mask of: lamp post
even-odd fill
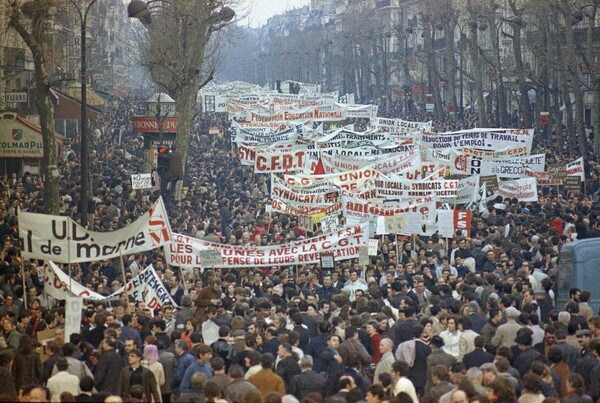
[[[80,129],[81,131],[81,175],[80,204],[79,208],[81,216],[81,225],[85,227],[88,225],[88,209],[90,185],[89,150],[90,146],[89,141],[87,119],[87,59],[86,61],[87,51],[86,34],[87,18],[92,7],[98,0],[91,0],[85,9],[73,0],[70,0],[73,5],[79,14],[80,24],[80,42],[81,64],[80,69],[81,91]]]

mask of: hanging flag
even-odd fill
[[[322,159],[319,156],[319,159],[314,169],[313,174],[314,175],[324,175],[325,173],[325,171]]]
[[[486,205],[486,182],[483,182],[481,186],[477,192],[473,194],[473,199],[467,204],[466,209],[467,210],[475,211],[475,209],[478,209],[480,213],[486,210],[487,206]]]

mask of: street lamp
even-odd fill
[[[84,10],[75,0],[69,0],[78,12],[80,21],[80,41],[81,64],[80,69],[81,91],[80,129],[81,131],[81,189],[80,204],[79,208],[81,216],[81,225],[85,227],[88,225],[88,208],[90,187],[89,182],[90,177],[89,156],[90,147],[88,134],[87,115],[87,62],[86,57],[87,53],[86,34],[87,18],[92,7],[98,0],[91,0]]]

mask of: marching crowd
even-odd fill
[[[377,253],[365,267],[352,260],[338,262],[332,271],[316,266],[233,268],[181,271],[168,265],[161,250],[130,256],[125,268],[127,278],[152,263],[177,305],[154,311],[124,294],[116,301],[86,304],[80,333],[64,337],[65,304],[46,295],[36,262],[20,261],[17,210],[43,212],[42,183],[38,175],[9,175],[0,180],[0,233],[2,240],[0,271],[1,318],[0,359],[0,401],[67,401],[240,402],[455,402],[592,402],[600,398],[600,316],[589,307],[590,292],[572,288],[568,304],[559,307],[554,299],[560,247],[571,240],[599,236],[600,212],[594,195],[599,188],[595,160],[587,157],[585,193],[567,196],[545,187],[536,203],[495,199],[484,213],[475,215],[470,233],[447,240],[434,235],[429,238],[382,236]],[[266,213],[269,198],[268,178],[241,166],[232,154],[228,136],[208,137],[208,126],[228,127],[225,115],[198,114],[188,159],[184,197],[170,206],[170,220],[173,231],[212,241],[245,246],[277,244],[312,236],[300,228],[294,217]],[[143,113],[139,99],[127,98],[111,101],[100,123],[104,135],[94,139],[92,167],[95,230],[106,231],[122,228],[137,218],[158,197],[156,192],[132,190],[129,176],[144,171],[143,139],[127,130],[131,116]],[[118,259],[70,266],[73,279],[105,296],[124,285]],[[66,137],[61,182],[61,213],[78,219],[79,150],[76,139]],[[574,156],[554,152],[555,162],[566,162]],[[470,115],[461,124],[475,127],[478,121]],[[440,130],[458,125],[454,122],[437,122]]]

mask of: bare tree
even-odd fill
[[[42,172],[44,183],[45,212],[52,214],[58,214],[60,205],[59,200],[59,185],[60,175],[57,164],[56,134],[54,128],[54,116],[53,109],[50,99],[50,89],[52,84],[49,78],[46,47],[50,45],[49,37],[52,13],[56,10],[57,2],[52,0],[44,1],[30,0],[25,2],[19,1],[6,1],[5,4],[8,16],[8,25],[17,32],[31,52],[34,64],[35,88],[35,100],[40,119],[43,147]]]
[[[147,29],[147,40],[142,49],[145,64],[149,68],[153,81],[161,87],[176,100],[176,104],[179,122],[176,140],[176,150],[181,158],[181,173],[185,175],[185,167],[194,118],[197,111],[197,92],[213,78],[214,70],[206,71],[205,67],[207,46],[212,35],[226,26],[233,20],[235,13],[229,6],[235,5],[235,0],[210,0],[199,2],[191,0],[166,1],[156,0],[146,3],[140,0],[135,0],[130,3],[128,10],[130,17],[138,18]]]

